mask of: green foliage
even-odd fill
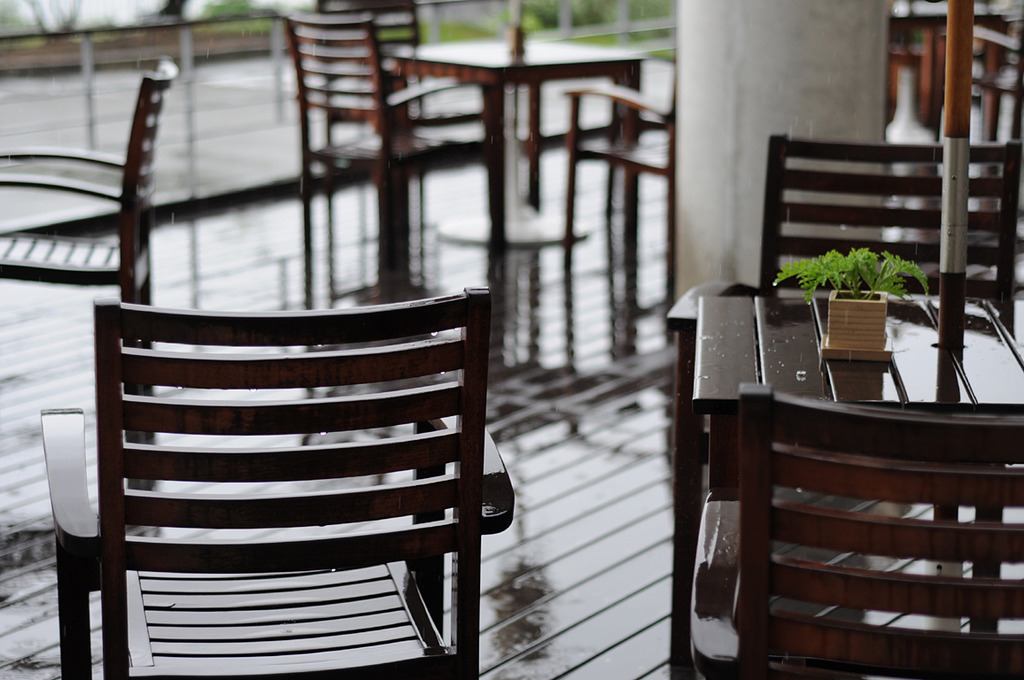
[[[15,0],[0,0],[0,33],[9,32],[13,32],[18,29],[28,28],[29,24],[22,16],[16,6]]]
[[[617,4],[608,0],[571,0],[572,26],[583,26],[602,25],[614,23],[617,18]],[[558,27],[559,13],[559,0],[524,0],[523,11],[523,25],[529,31],[550,30]],[[671,12],[671,3],[675,0],[630,0],[630,17],[634,20],[648,18],[669,17]]]
[[[805,298],[809,303],[818,287],[826,284],[839,291],[848,291],[847,297],[855,299],[868,299],[881,291],[900,298],[908,297],[904,277],[913,276],[928,293],[927,277],[915,263],[901,258],[888,252],[883,252],[881,258],[867,248],[853,249],[845,256],[834,250],[818,257],[796,261],[784,265],[774,281],[775,285],[791,277],[796,277],[798,285],[803,289]]]
[[[202,18],[214,18],[224,16],[235,16],[248,14],[256,9],[253,0],[216,0],[206,5],[202,13]]]

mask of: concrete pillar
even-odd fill
[[[679,0],[677,69],[679,74],[678,195],[679,260],[677,270],[679,293],[695,284],[715,279],[757,283],[766,152],[769,134],[780,133],[811,137],[879,140],[884,137],[889,0]]]

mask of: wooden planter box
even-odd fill
[[[838,291],[832,291],[829,298],[828,333],[823,337],[821,349],[823,359],[838,359],[880,361],[888,361],[891,356],[891,348],[887,347],[887,338],[885,332],[887,309],[887,293],[880,293],[872,300],[851,300],[837,297]]]

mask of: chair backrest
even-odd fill
[[[150,300],[150,249],[151,231],[155,225],[155,213],[153,201],[155,187],[154,183],[156,139],[165,93],[179,73],[176,65],[171,60],[161,60],[156,70],[144,76],[140,87],[128,143],[122,183],[121,209],[119,220],[119,235],[121,251],[120,280],[122,300],[148,304]]]
[[[382,46],[389,47],[399,45],[418,46],[420,42],[417,8],[415,0],[317,0],[317,12],[346,15],[353,18],[371,18]]]
[[[767,386],[742,386],[740,404],[740,490],[739,594],[737,604],[741,678],[886,676],[906,678],[1020,677],[1024,672],[1024,644],[1020,623],[1024,616],[1024,587],[1019,568],[1024,555],[1020,511],[1024,503],[1024,470],[1006,465],[1020,462],[1024,444],[1024,417],[909,413],[773,395]]]
[[[392,127],[384,122],[386,97],[391,93],[392,80],[383,78],[378,41],[372,23],[366,15],[354,17],[344,13],[332,14],[294,14],[286,19],[286,31],[297,80],[297,94],[300,107],[300,123],[304,147],[309,148],[310,134],[310,113],[314,110],[321,110],[329,122],[369,122],[385,139]],[[382,144],[383,149],[391,148],[389,144]],[[327,134],[331,134],[331,127],[326,126]]]
[[[1009,139],[1019,139],[1021,134],[1021,117],[1024,104],[1024,61],[1022,51],[1021,22],[1013,22],[1004,25],[1002,30],[995,30],[977,25],[974,30],[974,45],[981,50],[981,71],[974,73],[973,83],[982,92],[982,134],[986,140],[998,139],[1004,93],[1012,97],[1013,105],[1011,109]]]
[[[458,564],[452,582],[451,660],[430,663],[464,664],[477,673],[481,491],[490,314],[490,293],[482,289],[426,300],[349,309],[251,314],[162,309],[107,300],[96,304],[96,360],[104,654],[108,664],[126,663],[126,570],[211,574],[242,574],[344,569],[448,555]]]
[[[929,276],[929,291],[938,292],[943,150],[940,144],[898,144],[797,139],[779,135],[770,137],[766,178],[759,288],[763,294],[772,294],[774,278],[784,262],[838,250],[844,253],[853,247],[870,247],[875,250],[885,250],[918,263]],[[967,296],[1007,300],[1013,295],[1021,147],[1018,139],[1004,144],[979,144],[971,146],[969,194]],[[920,286],[911,280],[909,292],[920,292]],[[792,278],[783,287],[796,286]]]

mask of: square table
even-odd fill
[[[523,59],[514,59],[505,42],[491,40],[432,43],[410,48],[399,47],[387,53],[396,73],[404,77],[427,78],[453,78],[461,82],[484,86],[485,165],[488,170],[489,211],[491,226],[489,241],[491,253],[504,253],[507,246],[505,192],[505,91],[507,86],[524,85],[528,91],[528,136],[525,144],[529,166],[528,201],[535,208],[539,207],[540,184],[539,161],[541,144],[540,123],[541,98],[540,87],[543,82],[581,78],[608,78],[621,85],[639,90],[644,54],[632,50],[568,42],[527,42]]]
[[[801,298],[710,296],[697,300],[695,326],[692,299],[682,298],[669,313],[668,327],[677,333],[677,351],[674,448],[675,556],[673,607],[672,658],[675,663],[689,663],[689,604],[701,504],[701,467],[704,442],[704,416],[710,416],[707,442],[709,487],[734,487],[738,486],[736,420],[739,386],[744,381],[770,384],[780,391],[812,398],[920,409],[1017,413],[1024,412],[1024,363],[1015,335],[1014,319],[1023,315],[1022,301],[1004,304],[969,299],[965,312],[964,348],[953,351],[938,348],[937,299],[931,298],[907,302],[889,301],[887,331],[894,351],[890,362],[822,360],[819,353],[820,338],[827,328],[828,300],[816,299],[810,306]]]

